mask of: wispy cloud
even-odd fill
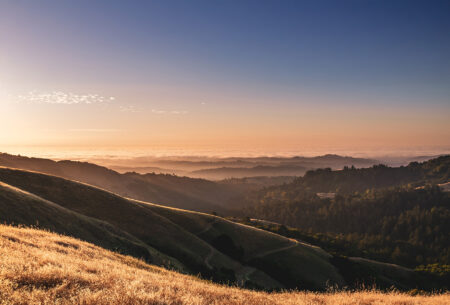
[[[119,106],[120,111],[125,112],[130,112],[134,113],[139,112],[141,111],[136,108],[136,107],[132,105],[127,105],[129,106]]]
[[[118,132],[122,130],[118,129],[105,129],[87,128],[81,128],[79,129],[69,129],[69,131],[76,132]]]
[[[23,102],[33,104],[89,104],[108,103],[114,101],[116,97],[108,97],[97,94],[81,94],[69,93],[60,91],[46,92],[39,92],[31,91],[25,94],[18,95],[16,99],[17,102]]]
[[[164,110],[152,109],[151,112],[157,114],[169,114],[180,115],[184,115],[188,113],[188,111],[182,110]]]

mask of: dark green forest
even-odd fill
[[[240,216],[250,224],[287,236],[315,244],[336,255],[364,257],[418,269],[444,273],[448,272],[450,261],[450,193],[443,191],[437,184],[447,182],[449,177],[450,156],[444,156],[422,163],[412,163],[404,167],[392,168],[380,165],[365,169],[346,168],[339,171],[324,169],[312,171],[290,183],[255,192],[245,198],[246,207],[241,210]],[[249,222],[250,218],[269,220],[280,224],[257,224]],[[319,198],[318,192],[336,193],[334,198]]]
[[[313,194],[320,192],[330,192],[342,194],[350,194],[356,192],[361,192],[371,189],[389,188],[389,187],[410,185],[416,187],[422,186],[428,184],[444,183],[450,181],[450,156],[443,156],[422,163],[412,162],[408,166],[394,167],[389,167],[382,164],[367,168],[344,167],[343,170],[332,170],[329,168],[313,170],[308,171],[303,177],[296,178],[293,182],[277,186],[269,187],[254,193],[246,199],[245,203],[250,204],[260,200],[268,201],[273,200],[291,200],[303,199],[304,195]]]

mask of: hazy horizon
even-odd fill
[[[164,147],[130,148],[126,149],[119,147],[88,148],[78,147],[64,147],[20,146],[4,146],[0,148],[0,153],[4,153],[34,157],[48,158],[57,160],[66,159],[86,161],[92,161],[104,159],[130,159],[143,157],[156,158],[184,157],[213,158],[221,158],[240,157],[244,158],[265,157],[310,157],[321,156],[329,154],[359,158],[370,158],[383,160],[389,158],[407,158],[429,156],[445,155],[450,154],[450,147],[414,147],[392,148],[340,148],[324,147],[312,149],[304,148],[280,150],[273,149],[260,150],[262,149],[246,149],[238,148],[232,149],[228,148],[216,149],[208,148],[198,149],[188,149],[181,147]]]

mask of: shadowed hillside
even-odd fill
[[[444,183],[450,181],[450,156],[442,156],[422,163],[412,162],[408,166],[394,167],[389,167],[381,164],[368,168],[364,168],[346,167],[342,170],[333,170],[329,168],[308,171],[304,176],[296,179],[291,183],[281,186],[275,186],[267,190],[271,192],[287,192],[287,195],[301,194],[306,192],[313,193],[323,192],[348,193],[359,191],[364,191],[368,189],[383,188],[409,184],[416,186],[420,186],[426,183]]]
[[[250,291],[232,287],[222,286],[150,265],[136,259],[104,250],[93,245],[79,240],[38,230],[11,227],[0,225],[0,300],[6,304],[86,304],[170,304],[203,305],[216,304],[245,305],[269,304],[298,305],[308,304],[312,305],[341,304],[353,305],[360,304],[409,304],[442,305],[450,303],[449,294],[421,296],[412,296],[396,292],[382,293],[373,291],[326,293],[321,294],[296,292],[286,293],[270,293]]]
[[[54,203],[1,182],[0,183],[0,213],[2,222],[21,225],[41,227],[62,234],[73,236],[111,250],[137,257],[141,257],[158,265],[162,265],[168,267],[183,270],[183,266],[174,259],[162,254],[153,248],[145,244],[131,235],[105,222],[72,211]]]
[[[118,245],[123,248],[121,252],[144,258],[148,261],[163,265],[172,265],[186,272],[201,275],[219,282],[228,282],[249,287],[270,289],[291,288],[323,290],[329,285],[342,286],[364,278],[345,278],[339,269],[342,265],[333,262],[333,257],[320,248],[252,227],[234,223],[215,216],[171,208],[124,198],[114,194],[88,185],[38,173],[4,168],[0,168],[0,180],[4,183],[1,190],[3,198],[10,198],[0,201],[1,210],[0,221],[18,224],[33,224],[87,240],[110,249]],[[110,232],[106,236],[115,235],[129,240],[121,244],[111,237],[111,244],[104,245],[94,238],[86,237],[83,231],[77,231],[75,226],[66,227],[65,223],[80,222],[79,218],[94,223],[88,229],[93,236],[102,236],[105,229]],[[416,275],[411,270],[407,279],[383,274],[379,282],[405,289],[416,287]],[[365,279],[369,282],[382,275],[377,273],[366,273]],[[57,219],[63,216],[66,220],[52,221],[53,218]]]
[[[325,167],[341,168],[345,165],[369,166],[377,162],[373,160],[329,155],[308,158],[304,157],[284,158],[265,157],[257,158],[225,158],[201,160],[177,160],[142,159],[135,160],[144,164],[148,162],[161,166],[169,166],[177,170],[172,171],[168,169],[162,172],[182,173],[193,177],[213,179],[217,180],[234,177],[242,178],[248,176],[255,177],[250,184],[247,180],[234,179],[233,183],[211,181],[186,177],[179,177],[172,174],[162,174],[148,173],[157,169],[153,167],[114,167],[122,170],[126,169],[128,172],[120,173],[105,167],[86,162],[68,161],[55,161],[47,159],[26,157],[0,153],[0,166],[36,171],[86,183],[103,188],[123,196],[145,201],[156,202],[169,206],[210,213],[214,212],[228,213],[231,208],[239,207],[240,201],[234,199],[251,191],[258,190],[267,185],[275,185],[294,179],[285,176],[296,176],[303,175],[307,169]],[[123,162],[133,162],[129,160]]]
[[[269,187],[253,194],[245,199],[248,207],[242,211],[241,216],[266,220],[293,227],[290,231],[285,227],[272,226],[275,232],[291,237],[303,238],[320,245],[330,251],[350,256],[361,256],[414,268],[422,265],[439,264],[448,270],[450,262],[450,241],[448,233],[450,229],[450,195],[445,189],[450,176],[450,156],[437,158],[423,163],[412,163],[405,167],[393,168],[381,166],[365,169],[347,169],[339,171],[323,170],[312,171],[291,183],[280,186]]]
[[[55,161],[47,159],[22,157],[5,154],[0,154],[0,166],[32,170],[86,183],[97,186],[124,196],[140,200],[155,202],[169,206],[207,212],[228,210],[224,207],[230,198],[242,192],[242,190],[231,185],[214,183],[206,180],[162,174],[145,174],[129,173],[121,174],[108,168],[85,162],[67,161]]]

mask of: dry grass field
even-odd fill
[[[218,285],[190,276],[184,275],[146,264],[136,259],[118,254],[72,238],[44,231],[26,228],[18,228],[0,225],[0,304],[154,304],[244,304],[248,305],[281,304],[285,305],[294,304],[356,304],[360,305],[383,304],[410,305],[420,304],[441,305],[450,304],[450,294],[422,296],[412,296],[395,292],[383,293],[375,291],[320,293],[301,292],[269,293],[251,291],[238,288]]]

